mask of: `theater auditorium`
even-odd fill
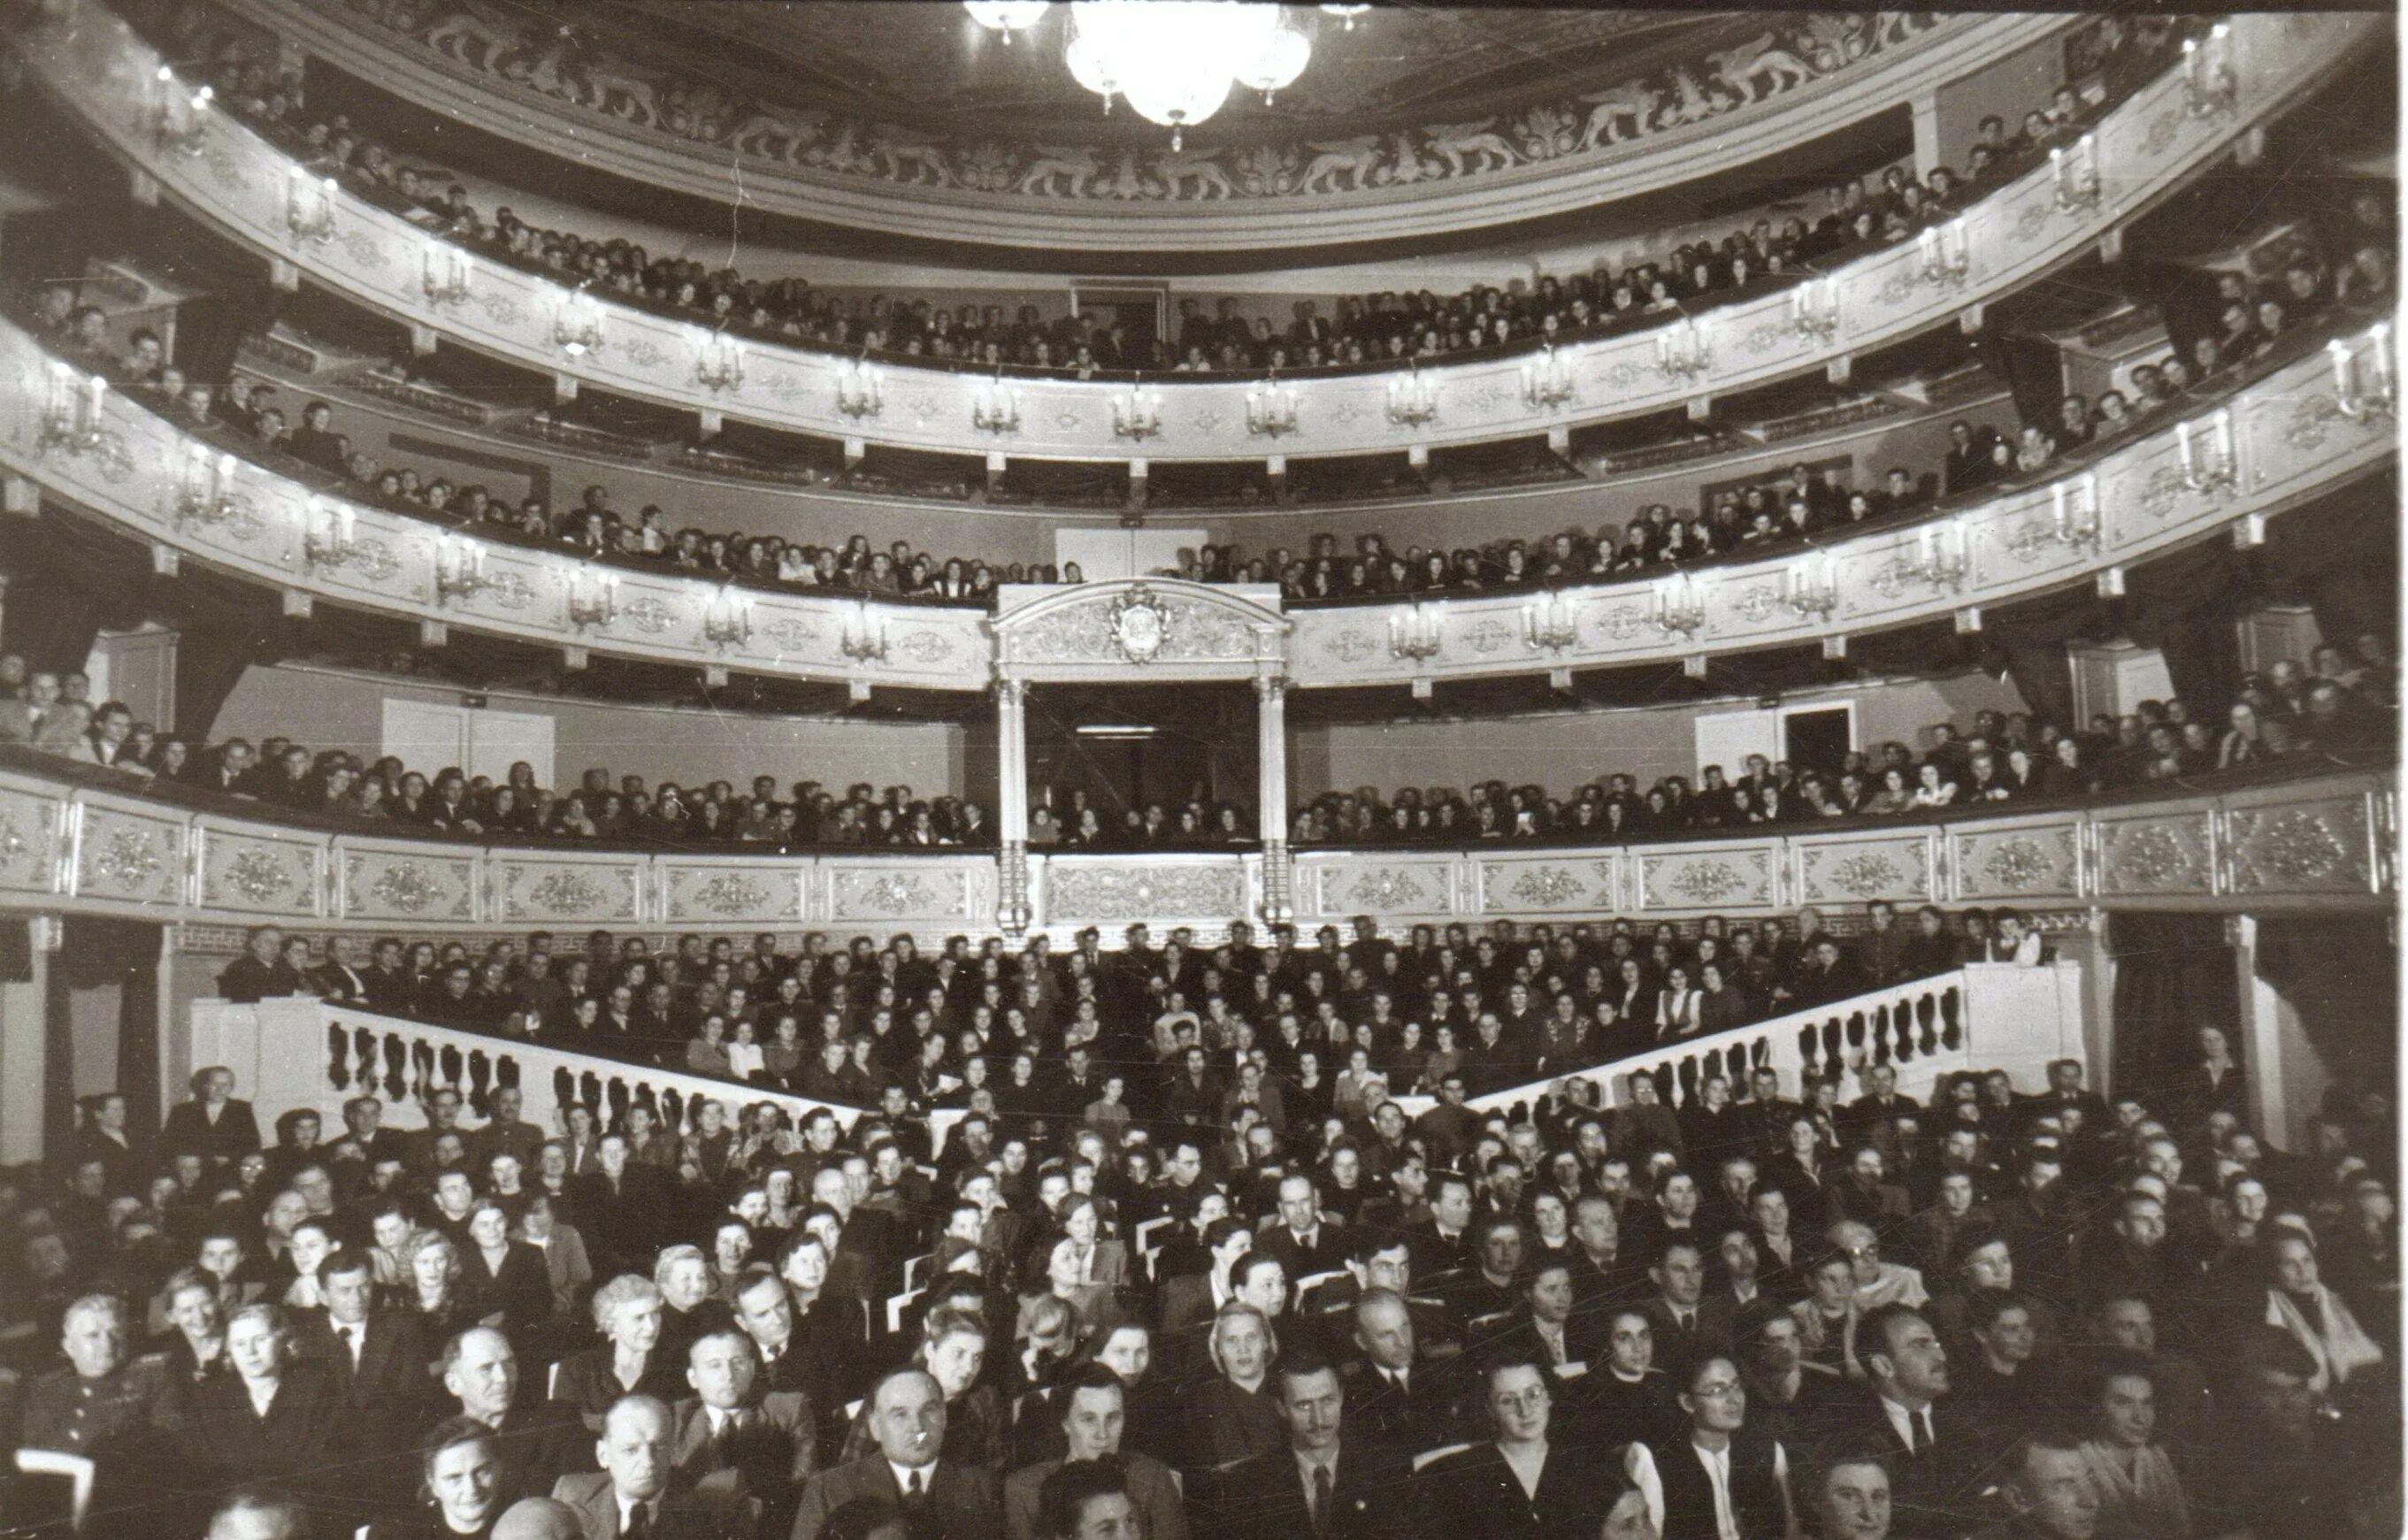
[[[1136,0],[0,0],[0,1535],[12,1540],[2383,1540],[2402,1533],[2399,1063],[2398,24],[2389,11],[1726,11]]]

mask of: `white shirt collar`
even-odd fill
[[[932,1491],[939,1466],[938,1461],[922,1467],[910,1467],[891,1461],[887,1462],[899,1493],[909,1493],[911,1487],[911,1478],[915,1469],[921,1477],[921,1489],[924,1493]]]

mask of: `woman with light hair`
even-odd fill
[[[463,1268],[457,1245],[442,1232],[423,1229],[412,1235],[406,1246],[414,1309],[426,1319],[432,1340],[440,1341],[477,1322],[462,1291]]]
[[[600,1286],[590,1305],[595,1324],[606,1342],[562,1359],[552,1399],[574,1407],[590,1429],[599,1433],[608,1408],[625,1394],[653,1395],[672,1404],[686,1392],[682,1364],[661,1348],[665,1299],[660,1286],[636,1274],[624,1274]]]
[[[1288,1432],[1276,1401],[1271,1371],[1280,1348],[1271,1321],[1251,1305],[1234,1299],[1222,1306],[1208,1336],[1208,1353],[1216,1374],[1187,1397],[1185,1443],[1191,1471],[1222,1468],[1287,1446]]]
[[[2271,1229],[2261,1245],[2268,1274],[2263,1321],[2293,1337],[2318,1365],[2310,1389],[2327,1394],[2345,1384],[2353,1375],[2382,1365],[2385,1350],[2366,1333],[2344,1301],[2321,1280],[2316,1244],[2304,1230],[2286,1223]]]
[[[265,1303],[244,1305],[232,1313],[225,1325],[225,1358],[234,1373],[204,1378],[183,1401],[178,1430],[179,1450],[194,1476],[208,1486],[251,1482],[302,1483],[327,1469],[334,1431],[341,1419],[341,1391],[323,1364],[294,1357],[289,1321],[281,1307]]]
[[[710,1260],[697,1245],[679,1244],[665,1248],[657,1255],[652,1277],[662,1296],[664,1306],[661,1333],[661,1350],[681,1365],[688,1348],[705,1334],[728,1329],[734,1322],[728,1307],[714,1296],[714,1279]]]

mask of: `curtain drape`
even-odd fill
[[[2196,1059],[2195,1033],[2211,1024],[2234,1034],[2240,1020],[2240,994],[2232,949],[2226,939],[2224,917],[2212,914],[2120,912],[2110,914],[2106,942],[2116,969],[2114,991],[2113,1083],[2164,1105],[2165,1093]]]

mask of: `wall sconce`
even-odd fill
[[[463,541],[446,533],[437,541],[435,580],[438,605],[452,600],[466,600],[483,591],[489,585],[484,574],[485,551],[480,545]]]
[[[1577,644],[1580,635],[1576,606],[1559,593],[1549,591],[1537,603],[1522,606],[1526,646],[1533,651],[1542,649],[1558,652]]]
[[[62,450],[71,455],[80,455],[99,447],[103,437],[105,402],[108,385],[102,376],[79,377],[71,366],[59,361],[50,364],[49,395],[43,414],[38,442],[41,451]]]
[[[1426,606],[1415,603],[1391,614],[1388,622],[1390,654],[1394,658],[1418,663],[1425,662],[1438,654],[1441,647],[1441,630],[1446,617],[1443,604]]]
[[[1160,391],[1147,391],[1141,386],[1141,379],[1131,389],[1111,398],[1114,435],[1139,441],[1159,435],[1162,428],[1163,398]]]
[[[569,358],[574,359],[600,351],[604,346],[601,307],[590,293],[579,290],[565,292],[556,310],[553,331],[554,341]]]
[[[843,415],[855,421],[882,414],[882,370],[862,359],[846,361],[838,369],[836,387],[838,410]]]
[[[2237,482],[2237,463],[2229,408],[2220,408],[2211,417],[2205,445],[2194,446],[2191,425],[2186,421],[2175,422],[2178,461],[2182,483],[2186,490],[2211,496],[2231,490]]]
[[[703,633],[708,641],[722,649],[747,644],[752,636],[752,600],[724,585],[706,603],[703,620]]]
[[[438,308],[466,303],[473,293],[474,263],[470,253],[448,242],[431,238],[423,244],[422,266],[422,289],[429,304]]]
[[[227,522],[238,512],[235,498],[236,458],[228,452],[212,456],[208,446],[196,443],[188,446],[186,462],[179,491],[176,525],[180,529],[194,524],[208,527]]]
[[[1655,622],[1665,633],[1691,636],[1703,627],[1706,620],[1705,593],[1702,585],[1691,575],[1683,571],[1656,583],[1654,598]]]
[[[1300,398],[1296,387],[1278,387],[1274,378],[1267,378],[1262,385],[1249,390],[1245,399],[1247,429],[1250,435],[1276,438],[1298,431]]]
[[[2064,147],[2052,147],[2050,156],[2057,207],[2063,212],[2081,214],[2096,209],[2101,199],[2101,186],[2095,136],[2085,133],[2069,152]]]
[[[1438,384],[1435,379],[1424,378],[1415,360],[1409,372],[1390,378],[1386,390],[1386,414],[1391,422],[1399,426],[1415,427],[1427,423],[1438,415]]]
[[[694,339],[696,351],[695,374],[697,382],[715,393],[739,390],[745,378],[743,367],[744,351],[742,343],[717,330],[710,334],[697,334]]]
[[[351,561],[356,550],[355,537],[356,511],[348,505],[328,506],[322,499],[312,495],[305,505],[303,536],[305,563],[312,570],[340,568]]]
[[[2373,325],[2366,335],[2366,372],[2372,378],[2361,382],[2358,352],[2349,342],[2337,338],[2327,344],[2333,366],[2336,406],[2344,416],[2354,421],[2389,422],[2396,415],[2394,364],[2389,355],[2392,330],[2386,321]]]
[[[1789,609],[1802,619],[1825,620],[1836,612],[1841,600],[1837,556],[1827,550],[1790,564],[1784,571],[1783,600]]]
[[[2184,79],[2186,107],[2191,115],[2200,119],[2234,110],[2237,103],[2237,78],[2232,67],[2229,25],[2219,22],[2212,28],[2204,47],[2196,39],[2184,40]]]
[[[1927,228],[1919,235],[1920,278],[1924,283],[1937,287],[1961,287],[1970,275],[1970,246],[1964,220],[1959,217],[1944,225]]]
[[[1970,532],[1961,519],[1954,519],[1925,526],[1918,535],[1918,559],[1914,575],[1938,588],[1960,591],[1971,572]]]
[[[337,184],[333,178],[312,178],[301,165],[291,168],[287,195],[287,228],[297,241],[322,244],[332,239],[334,225]]]
[[[566,612],[571,624],[580,631],[609,626],[615,620],[618,580],[615,575],[595,571],[588,566],[580,565],[570,571]]]
[[[1835,335],[1839,326],[1839,300],[1836,277],[1808,278],[1791,291],[1790,330],[1796,335],[1816,341],[1828,341]]]
[[[205,85],[191,93],[184,92],[170,66],[161,64],[155,76],[158,92],[154,119],[154,135],[161,150],[190,156],[198,154],[207,143],[210,109],[214,97],[213,88]]]
[[[1020,390],[1005,388],[999,372],[992,382],[981,385],[974,393],[972,421],[976,430],[1003,435],[1018,432],[1022,422],[1023,397]]]
[[[858,601],[844,609],[841,619],[840,649],[847,658],[858,663],[883,663],[889,655],[890,639],[885,617],[873,611],[867,601]]]
[[[2071,487],[2062,479],[2052,486],[2052,520],[2054,538],[2069,548],[2096,554],[2103,548],[2103,526],[2098,501],[2096,475],[2085,473]]]
[[[1549,409],[1571,401],[1577,392],[1573,372],[1554,345],[1549,344],[1539,360],[1524,364],[1521,367],[1523,395],[1526,404],[1535,408]]]
[[[1694,320],[1684,317],[1672,325],[1658,333],[1656,339],[1656,366],[1660,374],[1669,381],[1686,381],[1702,376],[1712,368],[1712,356],[1704,333]]]

